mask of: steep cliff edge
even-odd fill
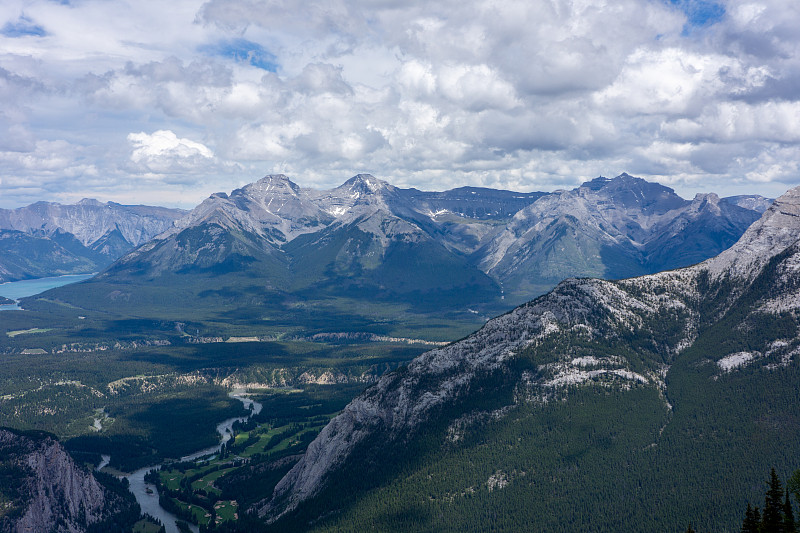
[[[47,434],[0,429],[0,532],[39,532],[78,533],[86,531],[89,526],[113,522],[114,517],[121,512],[131,512],[130,504],[101,485],[89,471],[77,465],[60,443]],[[138,507],[132,513],[138,516]]]

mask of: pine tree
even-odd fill
[[[784,492],[780,481],[773,467],[770,476],[769,487],[765,496],[765,504],[762,519],[762,533],[783,533],[783,524],[784,520],[783,513],[784,504],[783,500]]]
[[[691,524],[689,524],[688,529],[687,527],[686,533],[696,533]]]
[[[796,470],[792,475],[787,482],[787,487],[790,493],[794,494],[795,497],[798,503],[800,503],[800,470]]]
[[[753,509],[749,502],[748,502],[744,520],[741,529],[741,533],[759,533],[760,525],[760,514],[758,508]]]
[[[796,533],[796,528],[793,513],[792,505],[789,497],[789,493],[788,488],[785,493],[785,499],[783,507],[783,511],[784,519],[783,524],[784,528],[783,529],[784,533]]]

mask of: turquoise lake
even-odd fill
[[[50,289],[91,278],[95,274],[84,274],[80,275],[68,275],[11,282],[0,284],[0,295],[10,299],[17,300],[21,298],[38,294]],[[0,305],[0,311],[5,310],[16,310],[21,309],[15,304],[11,305]]]

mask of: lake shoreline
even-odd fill
[[[10,301],[13,303],[4,303],[0,304],[0,311],[25,310],[19,306],[19,300],[23,298],[37,295],[51,289],[83,281],[92,278],[98,273],[96,272],[88,274],[67,274],[59,276],[47,277],[5,282],[0,284],[0,297],[4,297],[4,301]]]

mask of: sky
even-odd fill
[[[370,173],[397,186],[439,191],[466,185],[529,191],[571,188],[597,176],[613,177],[623,172],[665,184],[688,199],[698,192],[777,196],[800,182],[800,3],[783,0],[439,0],[435,2],[411,0],[4,0],[0,6],[0,207],[17,207],[41,200],[71,203],[85,197],[119,202],[192,207],[214,192],[231,190],[268,174],[284,173],[303,187],[330,188],[359,173]]]

